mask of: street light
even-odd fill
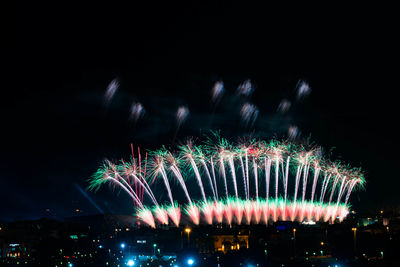
[[[187,261],[187,263],[190,267],[191,266],[194,264],[194,260],[191,258],[190,257]]]
[[[296,256],[296,230],[297,232],[296,228],[293,228],[293,233],[294,247],[294,259]]]
[[[190,242],[190,236],[191,228],[188,228],[188,227],[183,230],[187,233],[188,237],[188,246]]]
[[[354,236],[353,234],[354,244],[354,251],[356,254],[356,233],[357,229],[358,228],[354,227],[352,229]]]
[[[130,266],[134,266],[135,265],[135,261],[131,259],[129,261],[128,259],[127,265]]]
[[[120,246],[123,250],[125,247],[125,243],[121,243]]]

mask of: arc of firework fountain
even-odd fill
[[[254,177],[255,183],[256,195],[256,199],[258,202],[258,167],[255,161],[255,157],[253,155],[253,165]]]
[[[268,203],[269,197],[270,179],[271,163],[271,158],[269,156],[264,158],[265,170],[266,189],[266,200]]]
[[[206,172],[207,178],[208,176],[210,186],[213,194],[214,200],[217,200],[216,194],[211,177],[209,170],[205,161],[203,157],[202,159],[201,157],[200,162],[205,170]]]
[[[231,155],[228,156],[228,162],[230,167],[232,179],[234,187],[236,199],[238,199],[238,194],[237,185],[235,169],[233,157],[232,153]]]
[[[188,157],[189,160],[196,177],[199,187],[201,191],[202,196],[204,201],[206,201],[206,197],[203,185],[201,178],[201,176],[199,172],[198,168],[193,158],[193,155],[189,154]]]
[[[340,187],[337,199],[336,205],[337,207],[339,203],[345,190],[347,186],[350,181],[348,178],[347,180],[345,175],[342,180],[342,183]]]
[[[354,187],[359,181],[359,179],[354,179],[350,185],[348,190],[347,193],[345,200],[345,203],[343,204],[347,205],[349,198]]]
[[[244,164],[242,154],[240,154],[239,157],[242,173],[244,189],[245,197],[246,200],[249,199],[248,191],[247,186],[247,182],[246,177]]]
[[[217,185],[215,172],[213,160],[213,158],[211,155],[210,160],[211,167],[213,178],[215,193],[217,202],[219,198],[218,194],[218,190]]]
[[[321,169],[317,163],[315,163],[314,168],[314,175],[312,189],[311,199],[311,203],[313,203],[314,199],[315,193],[316,188],[319,175]]]
[[[246,185],[247,191],[247,199],[251,198],[250,197],[250,193],[249,178],[249,174],[248,159],[248,153],[247,148],[245,152],[245,156],[246,172],[246,177],[247,187]]]
[[[328,170],[325,174],[325,177],[322,185],[320,198],[320,202],[322,203],[324,199],[324,198],[327,188],[328,185],[332,175]]]
[[[223,178],[224,186],[225,188],[226,198],[228,198],[228,191],[226,177],[224,162],[224,160],[222,156],[220,156],[220,168]]]
[[[330,204],[332,200],[336,187],[337,184],[339,180],[340,176],[340,175],[338,172],[337,175],[335,177],[333,185],[331,189],[331,193],[329,198],[329,202],[328,203]]]

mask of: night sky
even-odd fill
[[[284,137],[290,124],[300,128],[302,138],[309,138],[328,150],[334,146],[333,156],[364,170],[367,181],[366,191],[352,194],[351,202],[355,209],[365,211],[400,205],[398,162],[398,85],[399,65],[396,23],[393,15],[381,8],[364,6],[352,7],[245,6],[217,1],[213,4],[179,5],[149,3],[135,6],[124,6],[116,4],[74,5],[69,2],[48,4],[29,3],[11,7],[3,36],[5,57],[2,61],[7,70],[2,72],[2,141],[0,157],[0,221],[46,217],[61,219],[72,215],[76,208],[82,209],[84,214],[107,213],[130,214],[134,211],[128,197],[104,187],[97,193],[86,193],[98,207],[94,206],[79,189],[85,190],[89,178],[105,158],[117,159],[130,157],[130,144],[139,145],[143,150],[178,144],[190,136],[198,139],[211,130],[221,130],[222,135],[234,141],[243,136],[263,138]],[[253,127],[247,127],[240,122],[239,110],[245,100],[236,95],[237,85],[249,78],[257,85],[254,94],[247,100],[258,106],[260,113]],[[217,106],[210,104],[212,86],[219,78],[225,82],[226,92]],[[140,101],[148,112],[136,123],[129,121],[129,109],[133,101]],[[304,101],[295,101],[295,86],[300,79],[307,81],[313,90]],[[104,93],[109,83],[117,77],[121,86],[109,105],[104,105]],[[189,117],[176,134],[175,111],[182,104],[190,109]],[[287,115],[277,113],[279,102],[285,98],[294,102]]]

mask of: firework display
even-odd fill
[[[128,194],[134,203],[138,218],[153,228],[160,224],[171,224],[179,226],[183,217],[195,225],[220,223],[231,224],[268,224],[279,220],[286,221],[342,221],[349,212],[349,199],[352,192],[357,188],[363,187],[365,180],[360,168],[354,168],[337,161],[333,162],[321,156],[321,148],[274,140],[268,141],[252,140],[234,145],[217,135],[214,141],[209,140],[196,146],[192,142],[178,147],[178,151],[172,152],[166,149],[150,152],[143,157],[138,149],[136,159],[132,150],[132,158],[130,162],[123,161],[116,163],[106,160],[90,180],[89,189],[96,191],[104,184],[108,183],[119,188]],[[164,189],[166,199],[153,192],[155,185]]]

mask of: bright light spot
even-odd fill
[[[190,265],[193,265],[194,264],[194,260],[191,258],[189,258],[187,262],[189,266]]]
[[[68,267],[72,267],[73,265],[74,264],[70,263],[69,262]]]
[[[104,247],[101,245],[99,245],[100,250],[102,248]]]
[[[134,266],[135,265],[135,261],[133,260],[128,260],[127,265],[130,266]]]
[[[125,248],[125,243],[121,243],[120,247],[123,248]]]

